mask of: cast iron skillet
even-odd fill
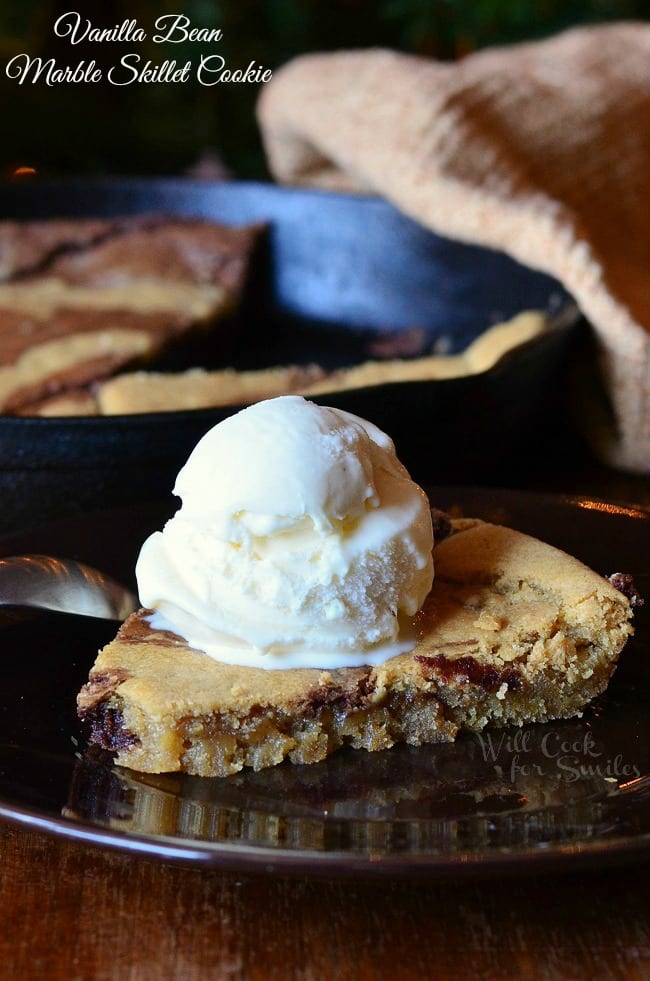
[[[498,253],[435,236],[380,199],[282,188],[269,184],[120,179],[95,181],[81,180],[0,186],[0,218],[24,219],[63,216],[109,216],[150,211],[200,216],[235,224],[268,222],[268,234],[249,287],[230,362],[246,366],[317,360],[332,366],[368,357],[376,340],[415,328],[423,351],[442,338],[451,351],[462,350],[489,324],[531,308],[558,312],[569,300],[559,283]],[[232,411],[215,409],[123,417],[63,419],[0,417],[0,532],[53,517],[94,507],[133,503],[164,495],[200,435]],[[548,391],[560,388],[572,331],[565,326],[507,356],[489,372],[469,378],[389,385],[326,396],[326,402],[368,417],[392,434],[401,457],[417,479],[474,483],[494,472],[503,456],[515,454],[547,411]],[[214,352],[204,351],[206,363],[212,363]]]

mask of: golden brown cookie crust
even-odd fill
[[[97,386],[96,411],[103,415],[181,410],[206,407],[240,406],[284,394],[299,394],[309,397],[353,389],[400,382],[429,381],[466,376],[489,370],[506,353],[537,338],[549,329],[549,322],[542,313],[531,311],[520,314],[507,322],[490,327],[461,354],[432,356],[407,359],[373,360],[351,367],[328,371],[315,365],[301,366],[292,365],[245,371],[230,369],[211,371],[196,369],[176,373],[126,372]]]

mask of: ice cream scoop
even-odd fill
[[[194,647],[223,662],[269,668],[317,667],[330,668],[378,663],[413,646],[415,639],[410,623],[431,588],[433,576],[431,519],[427,498],[397,458],[391,438],[370,423],[339,409],[321,407],[295,395],[259,402],[218,424],[201,439],[177,477],[174,491],[183,501],[175,516],[143,544],[136,570],[141,603],[154,611],[153,625],[172,629]]]

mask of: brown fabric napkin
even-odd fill
[[[572,30],[546,41],[483,51],[454,64],[443,64],[380,49],[302,56],[282,68],[260,94],[258,115],[272,173],[281,182],[341,190],[375,192],[440,234],[501,249],[527,265],[549,272],[566,285],[595,329],[602,372],[614,411],[614,420],[596,431],[599,453],[613,465],[650,473],[650,24],[628,23]],[[595,425],[595,406],[588,412]]]

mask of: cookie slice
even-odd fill
[[[90,246],[115,233],[119,227],[119,219],[56,219],[22,222],[10,220],[0,221],[0,283],[41,269],[56,255]]]
[[[21,252],[15,223],[0,224],[0,273],[3,269],[6,281],[0,283],[0,412],[21,413],[65,391],[80,389],[132,363],[146,361],[178,339],[201,327],[210,327],[235,308],[244,284],[249,257],[259,232],[259,227],[232,228],[204,221],[147,216],[106,223],[83,223],[75,239],[73,223],[30,223],[25,229],[25,247]]]
[[[143,609],[126,621],[115,639],[99,655],[78,698],[78,714],[90,724],[92,741],[116,753],[119,764],[146,772],[180,771],[206,776],[224,776],[251,765],[256,771],[288,759],[297,764],[320,761],[343,744],[375,752],[402,741],[413,745],[453,741],[461,729],[479,731],[488,725],[504,726],[573,716],[606,687],[631,628],[632,607],[626,596],[574,558],[546,544],[505,527],[464,520],[455,526],[455,533],[435,547],[435,583],[419,616],[417,647],[378,666],[327,671],[318,669],[266,670],[226,665],[194,650],[173,633],[153,630]]]

